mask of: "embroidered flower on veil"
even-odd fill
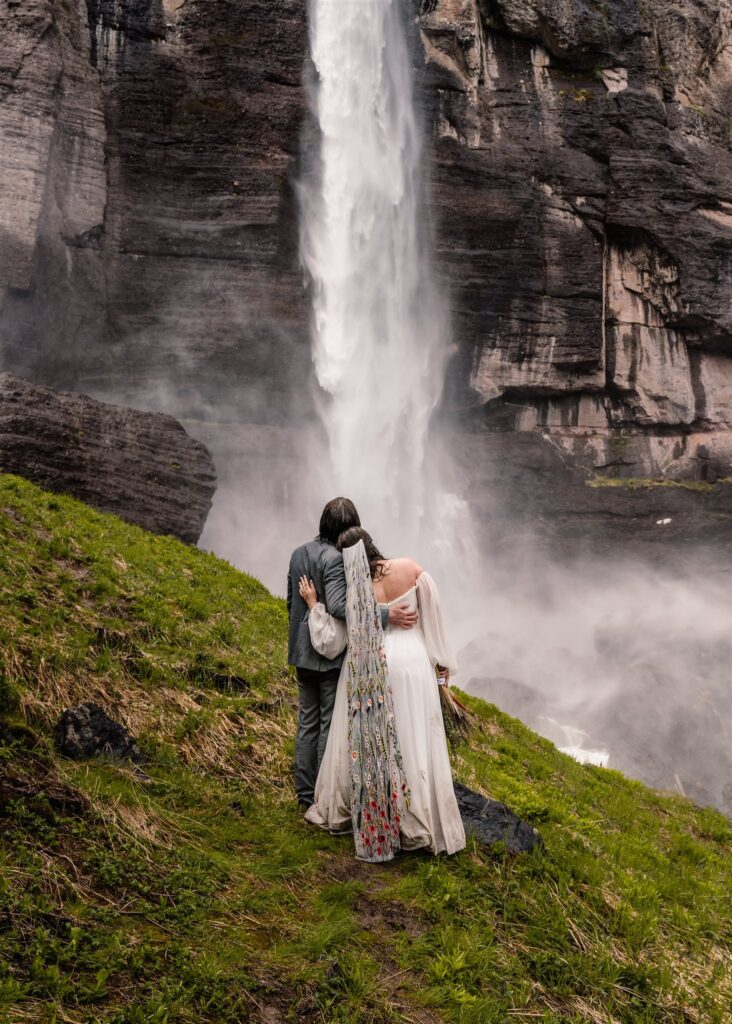
[[[371,861],[391,860],[400,847],[399,833],[398,796],[400,792],[405,805],[410,801],[395,727],[392,696],[383,644],[381,620],[374,595],[364,544],[360,541],[343,552],[347,583],[347,601],[346,616],[349,643],[347,665],[348,697],[352,712],[349,718],[349,740],[352,753],[351,768],[351,812],[357,857]],[[372,839],[377,831],[374,819],[380,822],[375,844]]]

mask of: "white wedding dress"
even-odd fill
[[[435,668],[438,663],[456,672],[456,662],[446,638],[436,585],[427,572],[422,572],[413,588],[388,604],[405,604],[419,613],[418,625],[409,630],[387,628],[384,633],[384,645],[393,700],[395,725],[406,778],[410,791],[409,806],[400,805],[400,840],[402,848],[408,850],[424,848],[434,853],[454,853],[466,846],[465,832],[455,796]],[[315,787],[315,801],[305,814],[306,820],[336,834],[352,831],[350,800],[351,788],[346,658],[339,682],[327,744]],[[345,631],[341,623],[329,616],[321,603],[310,611],[310,629],[313,645],[322,652],[343,645]]]

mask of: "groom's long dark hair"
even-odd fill
[[[361,527],[360,518],[354,504],[349,498],[339,497],[328,502],[322,511],[319,527],[319,539],[324,542],[336,546],[340,535],[345,531],[353,527]]]

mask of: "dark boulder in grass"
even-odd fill
[[[136,764],[144,763],[144,758],[137,746],[135,739],[126,728],[109,717],[104,710],[94,703],[84,703],[64,711],[55,729],[54,738],[56,747],[59,753],[74,760],[84,760],[96,757],[104,757],[116,760],[128,760]]]
[[[503,804],[471,790],[459,782],[454,782],[454,788],[466,833],[473,836],[483,845],[490,846],[502,840],[508,852],[513,853],[529,852],[535,848],[543,847],[543,841],[537,829],[514,814]]]
[[[81,394],[63,393],[5,373],[0,375],[0,471],[14,473],[52,491],[71,495],[100,510],[115,514],[154,533],[171,535],[191,544],[198,542],[212,502],[216,477],[212,456],[202,443],[192,438],[178,421],[170,416],[106,404]]]

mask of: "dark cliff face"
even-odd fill
[[[21,9],[6,0],[0,12],[6,96],[3,110],[13,145],[0,171],[4,228],[12,237],[15,256],[2,264],[2,364],[49,383],[107,392],[133,400],[151,396],[190,413],[215,403],[236,383],[242,415],[257,414],[262,395],[286,391],[285,371],[295,357],[307,368],[307,307],[297,260],[297,220],[293,187],[305,100],[301,82],[307,42],[303,2],[224,4],[196,0],[175,4],[154,0],[25,1]],[[19,186],[11,181],[16,153],[28,168],[33,195],[18,201]],[[34,110],[31,128],[21,117]]]
[[[420,28],[426,61],[425,80],[435,131],[435,195],[440,217],[439,258],[449,280],[458,353],[450,382],[453,402],[494,405],[498,395],[515,410],[514,426],[544,428],[565,451],[586,466],[634,476],[668,474],[696,478],[729,467],[732,378],[732,166],[730,123],[732,112],[732,15],[725,1],[603,4],[571,0],[424,0]],[[621,457],[610,443],[625,426],[633,429]]]
[[[447,405],[462,416],[470,458],[514,462],[526,439],[540,460],[608,475],[713,480],[732,474],[732,17],[726,0],[622,0],[425,0],[414,8],[413,51],[428,135],[426,157],[437,242],[435,263],[451,306],[455,353],[448,376]],[[0,209],[0,356],[2,367],[46,382],[198,417],[282,430],[310,372],[307,296],[297,254],[297,183],[308,125],[306,94],[307,30],[305,0],[241,2],[142,0],[2,0],[0,7]]]

